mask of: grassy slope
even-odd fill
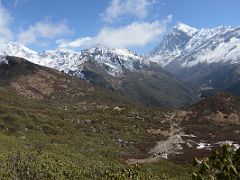
[[[126,166],[120,160],[122,155],[132,153],[137,154],[139,150],[135,146],[135,144],[146,143],[164,138],[160,136],[153,136],[147,133],[147,129],[161,126],[160,122],[163,111],[159,110],[142,109],[134,106],[128,106],[120,113],[113,110],[116,105],[109,103],[98,104],[88,102],[81,106],[77,100],[66,101],[32,100],[19,95],[9,87],[0,87],[0,94],[0,152],[2,153],[7,152],[12,149],[26,149],[36,150],[40,149],[47,152],[52,152],[61,158],[73,161],[85,172],[85,177],[88,178],[92,175],[97,176],[108,169],[116,169]],[[148,170],[157,175],[168,174],[169,177],[175,179],[185,179],[189,177],[189,167],[175,164],[170,162],[163,161],[157,163],[147,164],[140,167],[143,174]],[[105,105],[109,107],[105,109],[98,105]]]
[[[54,153],[61,159],[66,159],[77,164],[86,179],[90,178],[95,179],[108,170],[115,172],[120,168],[129,166],[121,161],[127,156],[131,155],[142,154],[140,146],[153,146],[155,142],[163,139],[163,135],[152,135],[146,131],[151,128],[155,129],[166,126],[168,129],[170,125],[166,121],[163,125],[162,122],[165,110],[154,108],[146,108],[132,104],[129,100],[120,94],[98,87],[84,81],[74,78],[68,76],[56,71],[38,66],[18,58],[13,58],[9,57],[9,63],[0,67],[0,153],[6,153],[17,149],[31,151],[39,150],[45,152]],[[157,163],[147,164],[140,166],[140,173],[145,176],[149,170],[155,176],[166,176],[172,179],[189,179],[191,169],[189,165],[180,165],[165,161],[162,161]],[[119,112],[113,109],[117,106],[124,108]]]

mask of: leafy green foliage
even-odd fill
[[[220,180],[224,179],[225,180],[235,180],[240,179],[240,148],[236,151],[235,151],[228,145],[223,145],[221,154],[216,150],[212,152],[212,154],[208,157],[200,161],[196,159],[194,163],[198,167],[197,171],[193,173],[193,179],[196,180],[213,179]]]
[[[131,166],[128,168],[123,168],[119,170],[116,172],[111,171],[107,170],[104,175],[104,178],[109,179],[117,179],[121,180],[128,179],[139,179],[139,169],[138,165],[133,165],[135,166]]]
[[[23,152],[17,151],[19,152],[12,152],[6,155],[1,155],[0,160],[0,175],[1,179],[17,179],[21,180],[36,179],[57,179],[61,180],[66,179],[81,179],[81,172],[74,163],[66,160],[60,160],[56,155],[49,153],[41,153],[30,151],[32,152]]]
[[[104,179],[123,180],[138,180],[143,179],[147,180],[160,179],[170,179],[169,175],[168,175],[164,173],[155,174],[149,170],[150,169],[144,167],[144,165],[137,164],[133,164],[126,167],[115,169],[110,169],[106,171],[105,172],[102,177]]]

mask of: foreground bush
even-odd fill
[[[10,153],[6,155],[1,155],[0,160],[0,175],[1,179],[15,179],[22,180],[39,179],[37,180],[46,179],[56,179],[60,180],[65,179],[81,179],[80,172],[78,168],[73,163],[68,161],[60,160],[53,154],[45,153],[40,154],[36,152],[17,152],[15,153]]]
[[[200,161],[196,159],[195,162],[196,167],[197,166],[198,170],[194,173],[193,174],[193,179],[196,180],[205,180],[209,179],[214,180],[239,180],[240,178],[240,148],[236,151],[235,151],[228,145],[224,145],[222,148],[222,152],[220,153],[217,151],[213,151],[211,155],[201,161]]]

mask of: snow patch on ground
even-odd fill
[[[197,145],[196,149],[204,149],[211,150],[212,146],[211,143],[207,143],[201,142],[199,143],[197,143]]]

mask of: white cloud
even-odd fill
[[[101,14],[102,19],[103,21],[111,23],[112,22],[118,18],[121,17],[128,15],[130,15],[139,19],[143,19],[147,17],[150,6],[154,4],[157,1],[155,0],[111,0],[110,4],[109,5],[103,14]]]
[[[61,39],[56,41],[57,44],[59,44],[59,47],[68,47],[73,48],[84,47],[91,46],[92,43],[94,43],[94,38],[90,37],[81,37],[83,38],[79,38],[73,41],[69,41],[71,42]]]
[[[2,44],[10,40],[12,40],[13,34],[12,36],[12,32],[10,28],[10,25],[13,19],[10,14],[2,5],[1,0],[0,2],[0,44]]]
[[[89,47],[98,45],[112,47],[117,47],[126,48],[131,47],[144,46],[156,40],[165,32],[166,28],[166,24],[165,23],[161,23],[158,21],[154,21],[156,22],[148,23],[147,22],[143,23],[135,22],[129,25],[117,28],[106,27],[100,30],[100,31],[97,36],[93,37],[82,37],[70,42],[62,40],[57,42],[59,45],[59,47],[72,48],[74,48]]]
[[[18,36],[18,41],[26,45],[31,44],[37,43],[40,44],[37,42],[45,38],[46,39],[53,39],[61,35],[63,35],[71,33],[71,31],[68,26],[67,26],[65,21],[54,23],[50,21],[46,20],[46,21],[37,22],[35,25],[31,26],[25,31],[21,32]]]

